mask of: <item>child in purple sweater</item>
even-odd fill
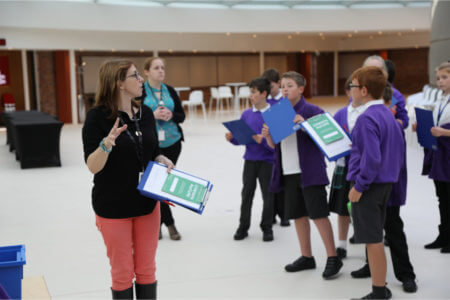
[[[393,183],[398,181],[401,167],[404,162],[404,141],[401,130],[391,112],[384,104],[382,98],[386,83],[386,78],[381,69],[377,67],[364,67],[355,71],[352,75],[351,93],[353,100],[362,107],[362,113],[358,118],[352,132],[352,146],[347,177],[347,180],[354,184],[349,193],[349,199],[352,203],[352,213],[355,235],[355,242],[366,244],[370,270],[372,277],[372,292],[361,299],[390,299],[393,295],[386,286],[386,258],[383,241],[383,229],[385,222],[387,203],[389,199]]]
[[[239,226],[234,236],[234,240],[241,240],[247,237],[251,219],[251,209],[257,182],[259,180],[263,201],[263,210],[260,225],[263,232],[263,241],[273,241],[273,235],[272,225],[273,217],[273,194],[269,192],[269,186],[272,170],[274,155],[273,149],[267,145],[266,139],[260,134],[255,134],[253,137],[256,143],[246,145],[246,150],[244,156],[242,199],[240,215]],[[242,113],[241,119],[245,121],[255,132],[261,132],[264,121],[261,114],[271,106],[265,101],[270,91],[270,82],[265,78],[259,77],[252,80],[249,85],[250,89],[250,100],[253,107],[246,110]],[[226,140],[236,145],[238,144],[230,131],[225,134]]]

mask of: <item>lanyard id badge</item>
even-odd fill
[[[165,139],[165,132],[161,127],[158,131],[158,141],[165,141],[166,137]]]

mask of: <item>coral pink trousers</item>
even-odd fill
[[[155,273],[156,269],[155,259],[158,241],[160,224],[160,210],[158,202],[152,213],[143,216],[123,219],[109,219],[96,216],[96,224],[103,237],[107,250],[107,255],[110,259],[112,282],[112,289],[116,291],[121,291],[132,287],[134,277],[139,284],[150,284],[156,281]]]

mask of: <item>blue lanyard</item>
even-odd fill
[[[437,121],[437,125],[438,125],[444,111],[446,107],[450,101],[450,99],[447,99],[447,100],[444,106],[442,108],[442,101],[440,104],[438,112]]]

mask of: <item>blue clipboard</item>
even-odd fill
[[[147,166],[137,188],[142,195],[158,201],[172,203],[183,207],[193,211],[201,215],[202,214],[210,195],[213,185],[211,182],[200,178],[201,177],[194,176],[188,173],[173,168],[171,172],[176,171],[190,176],[201,180],[207,182],[206,193],[201,204],[199,208],[192,207],[169,197],[162,196],[156,193],[152,193],[146,190],[145,191],[145,186],[148,179],[152,170],[155,165],[161,166],[167,169],[167,167],[154,161],[150,161]]]
[[[437,150],[437,139],[431,133],[431,128],[434,127],[433,112],[430,110],[423,109],[415,106],[415,111],[417,122],[417,131],[418,141],[421,146],[428,149]]]
[[[249,126],[244,120],[241,119],[227,122],[223,122],[223,124],[233,135],[233,136],[237,141],[239,145],[255,144],[257,142],[253,139],[253,135],[257,135],[256,134]]]
[[[269,128],[270,134],[274,143],[277,144],[281,142],[285,138],[297,131],[301,128],[300,124],[293,123],[296,113],[286,97],[281,100],[273,105],[261,114],[265,123]]]

